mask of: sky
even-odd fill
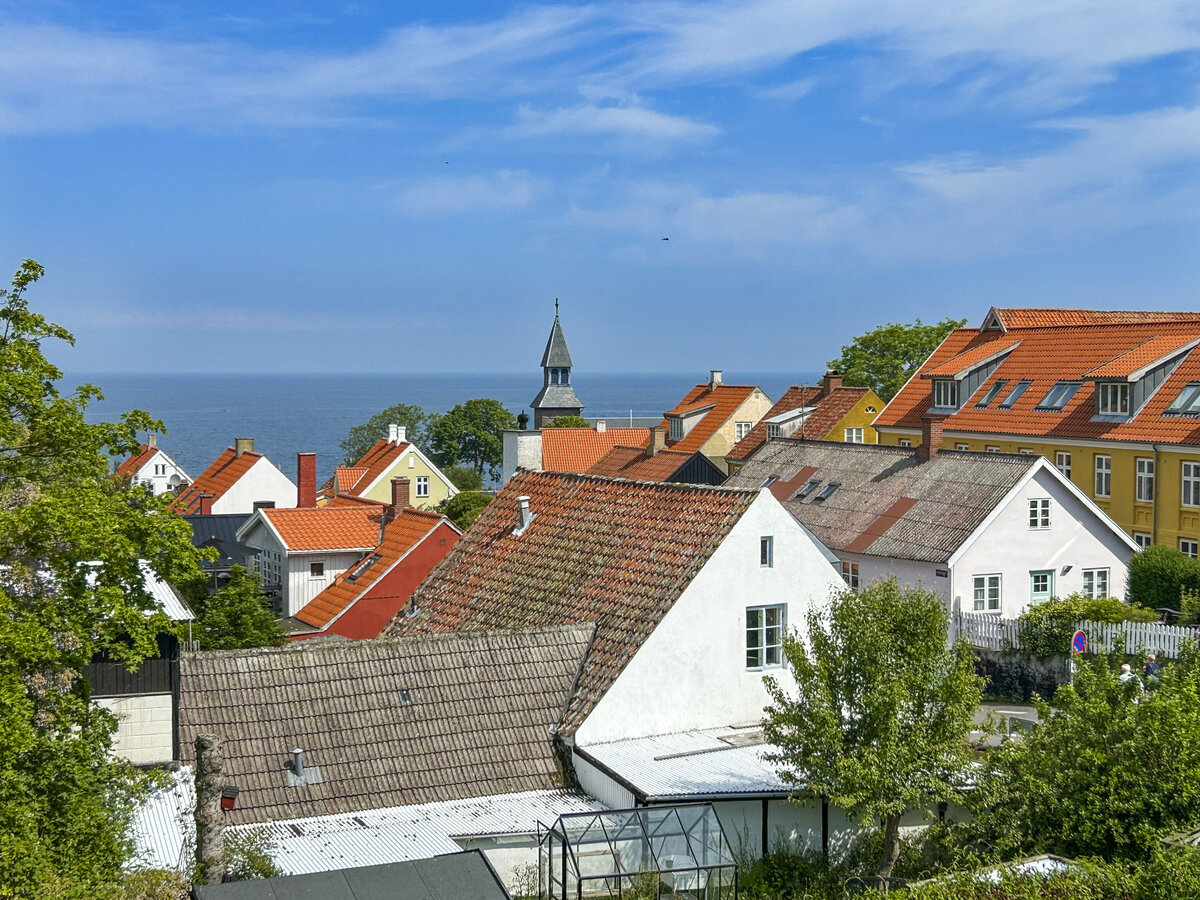
[[[11,271],[27,256],[47,267],[30,304],[77,335],[75,348],[50,352],[64,369],[96,371],[517,372],[537,365],[558,298],[576,368],[587,371],[819,371],[853,336],[885,322],[962,318],[977,326],[990,306],[1200,309],[1200,3],[1163,0],[776,0],[518,5],[456,1],[336,3],[0,0],[0,245]]]

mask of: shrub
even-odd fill
[[[1130,602],[1149,609],[1169,608],[1181,609],[1182,593],[1200,594],[1200,562],[1173,548],[1160,545],[1153,545],[1135,554],[1130,563],[1127,592]]]
[[[1080,621],[1115,623],[1124,621],[1143,622],[1157,622],[1160,615],[1152,610],[1129,605],[1112,597],[1092,598],[1079,594],[1074,594],[1065,598],[1052,600],[1029,608],[1019,617],[1022,625],[1021,644],[1025,650],[1035,656],[1044,657],[1069,653],[1071,637]]]
[[[492,495],[477,491],[464,491],[447,500],[444,510],[445,514],[459,528],[466,531],[492,499]]]

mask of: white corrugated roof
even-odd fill
[[[428,858],[463,849],[452,838],[491,835],[536,833],[538,822],[551,826],[561,814],[604,809],[602,805],[580,795],[565,791],[535,791],[305,818],[229,828],[234,833],[265,829],[274,843],[273,859],[286,876]],[[194,842],[192,767],[182,767],[170,788],[156,793],[135,812],[132,830],[139,865],[185,871],[191,864]]]
[[[663,735],[580,747],[582,751],[635,788],[648,799],[661,798],[665,799],[738,794],[784,793],[790,789],[778,776],[775,766],[763,760],[762,753],[768,749],[756,727],[711,729]]]
[[[158,605],[172,621],[192,621],[195,617],[190,609],[167,583],[158,577],[145,561],[139,561],[143,573],[145,589]]]

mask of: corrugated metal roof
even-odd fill
[[[157,576],[145,561],[139,561],[144,577],[144,585],[147,592],[172,621],[192,621],[195,617],[190,609],[168,584]]]
[[[192,767],[182,767],[171,775],[171,780],[168,786],[153,793],[135,809],[130,828],[130,837],[134,846],[134,855],[127,865],[129,869],[149,868],[170,870],[185,874],[193,867],[194,829],[194,786]]]
[[[790,787],[779,778],[775,766],[762,759],[762,753],[769,749],[757,727],[736,729],[726,728],[678,733],[580,747],[584,753],[637,789],[646,799],[676,799],[722,795],[787,793]]]

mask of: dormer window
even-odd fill
[[[1129,390],[1130,386],[1128,382],[1099,382],[1097,386],[1097,414],[1104,415],[1127,416],[1129,412]]]
[[[958,382],[954,380],[934,380],[933,405],[937,408],[952,408],[957,409],[958,403]]]
[[[682,440],[684,435],[683,430],[683,422],[681,418],[676,417],[669,420],[669,438],[674,441]]]
[[[780,427],[778,423],[768,423],[766,429],[766,435],[768,439],[774,439],[780,437]]]

